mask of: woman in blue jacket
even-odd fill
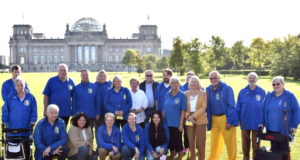
[[[145,129],[145,137],[146,149],[147,159],[150,160],[159,160],[160,158],[161,157],[166,156],[168,152],[169,136],[169,131],[168,127],[164,123],[162,118],[162,114],[161,112],[157,110],[152,114],[150,123],[146,124]]]
[[[263,106],[263,120],[261,126],[266,126],[267,132],[285,136],[290,133],[295,133],[297,129],[299,121],[299,105],[297,100],[294,94],[284,88],[284,80],[281,76],[274,77],[272,81],[273,91],[267,94]],[[274,152],[288,152],[288,141],[287,139],[283,142],[271,142],[271,150]],[[286,115],[287,120],[286,123],[283,119],[284,115]]]
[[[115,160],[119,160],[121,156],[120,150],[121,146],[121,135],[120,131],[118,127],[114,125],[115,119],[115,115],[111,113],[106,113],[105,116],[105,124],[101,125],[98,129],[96,133],[96,138],[98,147],[97,148],[100,159],[101,160],[105,160],[105,157],[108,156],[112,159]]]
[[[137,124],[136,123],[136,114],[134,113],[129,113],[128,118],[128,123],[122,127],[122,135],[124,146],[123,144],[122,151],[122,158],[123,160],[127,160],[130,159],[131,155],[136,159],[140,160],[144,160],[145,143],[144,132],[142,127]]]
[[[12,92],[7,98],[3,107],[2,108],[2,122],[8,126],[5,127],[9,128],[14,129],[26,128],[30,129],[31,124],[33,126],[37,120],[37,105],[35,97],[27,91],[25,89],[25,84],[26,86],[25,80],[24,80],[19,77],[17,78],[16,78],[14,83],[16,91],[17,92]],[[29,132],[27,133],[18,133],[20,134],[12,133],[8,133],[8,140],[11,141],[15,136],[19,136],[24,140],[24,144],[23,142],[25,153],[26,159],[28,159],[30,155],[30,147],[28,142],[30,133]]]
[[[113,84],[112,88],[108,90],[105,96],[104,100],[104,104],[107,111],[115,114],[116,118],[116,124],[119,128],[120,127],[126,124],[126,122],[127,116],[132,106],[132,101],[130,91],[126,88],[122,87],[122,81],[121,77],[117,75],[113,79]]]

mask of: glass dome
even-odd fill
[[[88,17],[83,17],[85,18],[82,18],[76,21],[73,26],[72,25],[71,31],[76,32],[100,32],[102,31],[102,27],[99,22],[92,18]]]

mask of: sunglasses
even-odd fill
[[[146,77],[152,77],[154,75],[146,75]]]
[[[275,83],[277,84],[273,83],[272,86],[276,86],[275,85],[279,86],[281,84],[279,83]]]
[[[213,80],[215,80],[219,78],[217,77],[211,77],[208,79]]]

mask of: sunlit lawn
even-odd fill
[[[33,93],[36,98],[38,104],[39,118],[40,119],[42,118],[43,104],[43,97],[42,93],[46,83],[49,78],[58,74],[53,72],[51,73],[22,73],[22,77],[26,80],[32,93]],[[236,98],[240,89],[244,88],[247,83],[246,81],[246,77],[241,75],[222,75],[221,79],[225,81],[227,84],[231,85],[234,91]],[[143,81],[144,79],[143,74],[140,76],[136,73],[129,74],[124,72],[120,73],[120,72],[116,73],[110,72],[112,73],[108,73],[108,77],[111,81],[114,75],[121,75],[123,78],[123,86],[129,87],[129,79],[132,77],[136,77]],[[287,80],[286,83],[285,88],[291,91],[295,94],[298,99],[300,99],[300,81]],[[291,144],[292,150],[292,160],[300,160],[300,154],[295,152],[300,150],[300,132],[298,132],[296,136],[295,141]],[[272,89],[271,82],[271,77],[261,77],[258,83],[261,87],[263,87],[266,91],[270,91]],[[242,160],[242,153],[241,144],[240,131],[238,128],[237,133],[238,147],[237,152],[238,150],[238,160]],[[77,85],[80,81],[80,73],[74,72],[69,73],[69,77],[71,77],[74,81]],[[11,77],[11,74],[7,73],[0,73],[0,85],[7,79]],[[210,134],[211,133],[207,132],[206,151],[206,157],[208,157],[210,145]],[[201,77],[201,82],[204,87],[208,86],[209,84],[207,77]],[[90,81],[94,83],[97,72],[92,72],[90,76]],[[161,73],[155,73],[155,78],[158,82],[162,80]],[[222,160],[227,158],[225,146],[221,158]],[[184,76],[180,76],[182,83],[186,82]],[[3,104],[2,97],[0,101],[0,106],[4,105]],[[268,142],[264,144],[269,145]]]

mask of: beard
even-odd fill
[[[169,83],[169,79],[167,78],[165,78],[163,79],[164,83]]]
[[[256,82],[248,82],[249,85],[252,86],[256,85]]]

